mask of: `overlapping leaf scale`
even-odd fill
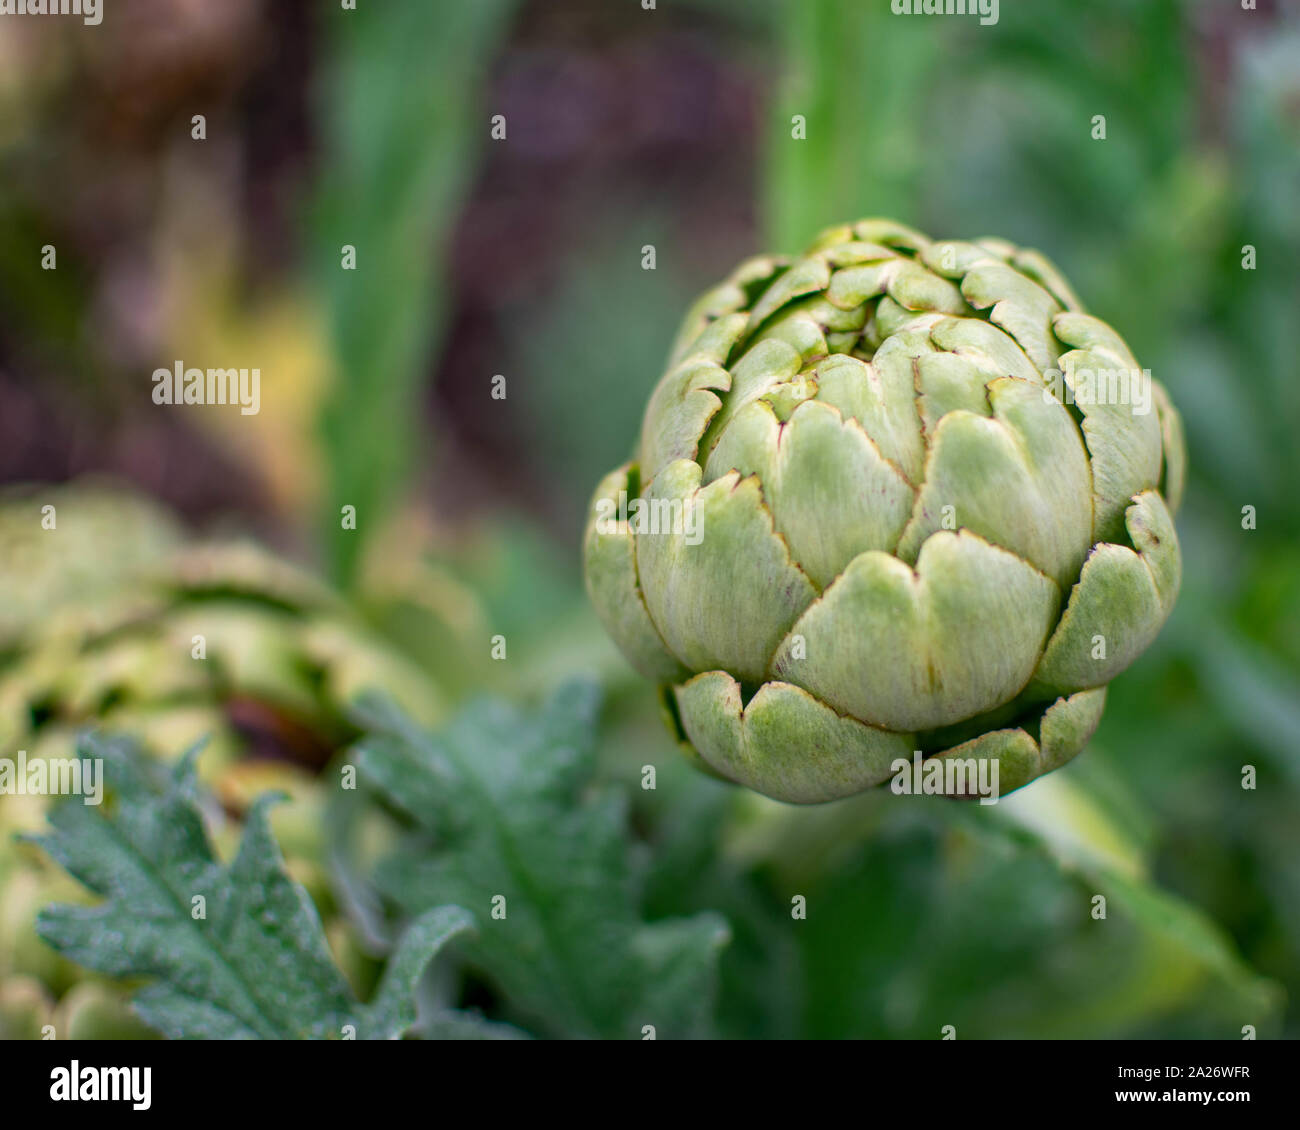
[[[1066,761],[1085,745],[1100,716],[1107,682],[1148,645],[1171,608],[1182,567],[1170,517],[1186,478],[1181,422],[1163,389],[1153,382],[1153,413],[1134,413],[1130,404],[1074,403],[1084,367],[1137,368],[1121,338],[1087,314],[1062,275],[1044,256],[997,239],[937,242],[894,222],[870,220],[826,230],[803,260],[751,259],[691,310],[647,412],[640,446],[643,497],[690,510],[696,520],[644,535],[588,536],[589,584],[607,627],[640,669],[671,687],[685,734],[712,770],[782,799],[811,802],[848,794],[887,778],[892,760],[914,748],[999,761],[1004,792]],[[598,497],[628,481],[623,468],[601,484]],[[975,734],[980,717],[996,728]]]
[[[740,264],[728,279],[699,297],[687,312],[680,327],[669,357],[669,369],[673,368],[694,351],[694,343],[713,321],[729,314],[747,311],[753,292],[768,285],[786,269],[788,261],[780,257],[770,256],[756,256]]]
[[[938,531],[922,545],[915,570],[885,552],[861,553],[797,621],[777,650],[771,669],[776,677],[803,687],[836,710],[877,726],[898,731],[934,729],[991,709],[1013,699],[1029,681],[1056,616],[1059,601],[1056,583],[1028,563],[968,531]]]
[[[1169,509],[1157,490],[1140,492],[1124,515],[1130,547],[1105,542],[1094,546],[1071,593],[1066,609],[1048,644],[1034,677],[1034,686],[1045,691],[1070,691],[1103,686],[1126,668],[1151,644],[1173,607],[1181,581],[1181,553]]]
[[[978,318],[946,318],[936,322],[930,329],[930,339],[938,349],[970,360],[993,375],[1014,377],[1031,382],[1042,382],[1042,376],[1014,338],[998,327]]]
[[[826,588],[859,552],[892,549],[911,513],[915,493],[905,478],[884,457],[856,419],[817,399],[800,402],[783,425],[769,400],[760,398],[746,406],[723,434],[706,467],[704,479],[709,482],[734,469],[743,476],[756,475],[776,526],[788,545],[792,557],[820,590]]]
[[[620,513],[623,494],[636,497],[631,464],[625,464],[602,479],[594,496],[584,536],[584,572],[587,591],[598,616],[606,630],[632,665],[645,676],[658,682],[676,682],[689,674],[667,647],[651,619],[645,604],[637,575],[635,537],[626,515]]]
[[[895,221],[881,218],[870,218],[848,225],[858,240],[883,244],[915,253],[925,248],[930,242],[923,233]]]
[[[893,761],[911,756],[913,735],[870,727],[850,717],[841,716],[798,686],[776,680],[765,683],[747,704],[743,704],[741,684],[723,670],[702,673],[673,690],[685,734],[707,764],[719,774],[779,799],[797,803],[819,802],[855,793],[886,780]]]
[[[941,760],[974,761],[977,775],[981,769],[978,762],[997,762],[997,791],[1003,795],[1066,763],[1083,749],[1099,723],[1105,704],[1105,687],[1058,698],[1037,717],[1037,740],[1023,725],[993,730],[942,751],[935,756]],[[965,796],[975,795],[972,788],[953,794]],[[972,776],[968,768],[967,781]]]
[[[946,413],[934,428],[925,477],[913,517],[897,549],[900,559],[912,563],[929,537],[946,525],[972,530],[990,542],[1016,554],[1053,579],[1063,592],[1073,582],[1091,545],[1092,510],[1089,497],[1090,478],[1086,453],[1069,412],[1039,384],[1008,377],[995,378],[987,387],[986,405],[981,405],[972,385],[953,386],[951,378],[958,376],[949,364],[920,369],[923,397],[934,391],[966,403]]]
[[[698,445],[698,462],[704,464],[721,436],[735,418],[747,405],[770,391],[778,384],[789,381],[801,371],[803,363],[800,353],[788,343],[774,338],[763,338],[748,349],[732,367],[730,377],[730,390],[721,407],[711,419]]]
[[[1074,348],[1062,354],[1058,362],[1070,400],[1083,416],[1082,430],[1092,461],[1094,505],[1094,540],[1103,543],[1123,538],[1124,516],[1133,496],[1159,485],[1163,468],[1161,418],[1153,403],[1145,413],[1137,409],[1131,389],[1123,390],[1124,400],[1114,395],[1120,388],[1103,389],[1100,373],[1138,373],[1137,364],[1122,339],[1106,323],[1082,313],[1061,313],[1053,319],[1054,332],[1060,341]]]
[[[997,792],[1004,794],[1069,761],[1084,748],[1100,721],[1107,692],[1104,687],[1060,697],[1016,724],[999,727],[945,748],[930,749],[921,735],[876,728],[837,713],[799,687],[780,681],[766,682],[746,704],[739,683],[723,671],[705,672],[672,689],[679,719],[689,742],[708,768],[722,776],[790,803],[815,803],[848,796],[889,780],[898,761],[911,761],[914,750],[921,749],[941,760],[952,758],[968,763],[966,779],[973,786],[962,791],[958,777],[956,795],[972,795],[975,780],[989,780],[989,768],[979,762],[997,762]]]
[[[1158,417],[1161,426],[1163,467],[1159,490],[1165,499],[1171,514],[1176,514],[1180,506],[1185,487],[1187,468],[1186,444],[1181,417],[1173,405],[1164,387],[1157,381],[1152,381]]]
[[[827,301],[842,309],[856,309],[871,299],[886,295],[905,310],[962,314],[970,311],[957,287],[909,259],[898,256],[836,270],[830,277],[826,292]]]
[[[644,494],[650,505],[668,516],[654,532],[642,533],[635,539],[637,573],[650,618],[672,653],[694,672],[725,669],[745,681],[760,682],[767,676],[767,659],[817,593],[807,576],[791,560],[787,547],[776,532],[757,479],[731,472],[703,486],[700,465],[681,459],[661,470]]]
[[[987,317],[1013,337],[1041,374],[1056,365],[1059,352],[1051,318],[1061,311],[1061,306],[1048,291],[1007,264],[989,259],[975,264],[962,277],[961,293],[974,309],[987,311]]]
[[[644,482],[650,482],[661,468],[677,459],[695,458],[703,434],[723,404],[722,396],[732,388],[732,375],[723,365],[744,331],[746,316],[742,313],[732,313],[719,317],[698,335],[682,360],[670,368],[653,391],[644,416],[640,444],[640,471]]]
[[[882,455],[907,482],[914,485],[919,482],[924,468],[925,446],[913,393],[913,379],[910,361],[898,362],[887,353],[883,358],[879,352],[870,363],[842,355],[831,356],[816,366],[817,399],[835,408],[842,417],[856,421]]]

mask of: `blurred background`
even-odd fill
[[[379,684],[430,725],[475,691],[529,698],[572,672],[592,672],[609,692],[602,755],[610,777],[633,782],[642,763],[663,765],[660,792],[634,800],[650,912],[721,911],[735,936],[722,961],[718,1031],[740,1037],[966,1036],[1300,1036],[1300,609],[1300,6],[1280,0],[1099,0],[1002,3],[999,18],[894,16],[882,0],[528,0],[361,0],[355,13],[330,0],[114,0],[99,27],[59,18],[0,18],[0,739],[4,750],[63,751],[83,724],[125,729],[170,756],[204,732],[214,738],[204,766],[232,835],[252,793],[276,784],[302,800],[276,815],[289,858],[328,918],[336,912],[322,856],[315,773],[355,735],[347,704],[361,686]],[[1043,250],[1170,391],[1188,426],[1192,480],[1179,525],[1186,560],[1183,597],[1158,643],[1112,688],[1102,726],[1086,755],[992,810],[874,796],[808,811],[767,804],[678,767],[647,688],[609,646],[582,594],[578,537],[594,482],[625,457],[688,301],[755,251],[795,252],[824,225],[886,214],[939,238],[996,235]],[[34,908],[70,892],[12,833],[40,825],[40,799],[0,796],[0,1018],[55,1014],[78,1035],[130,1027],[111,991],[45,951],[29,932]],[[261,410],[153,404],[151,373],[180,359],[191,366],[261,368]],[[1100,881],[1124,893],[1102,924],[1087,913]],[[820,910],[792,931],[788,906],[797,892]],[[201,627],[211,663],[196,677],[187,655]]]

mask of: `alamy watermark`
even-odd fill
[[[890,784],[891,791],[898,795],[941,795],[959,797],[978,797],[981,805],[997,804],[999,797],[1000,762],[994,758],[924,757],[918,749],[912,759],[898,758],[891,763],[892,778]]]
[[[629,498],[626,490],[621,490],[616,498],[601,498],[596,501],[596,531],[603,535],[617,534],[622,522],[626,522],[629,532],[637,536],[668,534],[681,534],[686,545],[696,546],[703,540],[702,519],[699,507],[687,504],[683,499],[661,498],[651,499]]]
[[[999,0],[891,0],[891,12],[896,15],[974,15],[979,17],[979,23],[983,26],[997,24],[999,16]]]
[[[99,758],[28,758],[25,750],[18,750],[16,758],[0,758],[0,795],[81,795],[85,805],[100,805],[103,795],[103,760]]]
[[[161,405],[198,404],[238,404],[243,415],[256,415],[260,409],[260,369],[235,368],[186,368],[181,360],[176,360],[172,368],[157,368],[151,377],[154,383],[152,394],[153,403]]]
[[[86,25],[97,26],[103,21],[102,0],[0,0],[0,15],[55,16],[80,16]]]
[[[116,1067],[84,1065],[74,1058],[67,1067],[57,1067],[51,1070],[49,1096],[53,1102],[88,1101],[130,1102],[134,1110],[148,1110],[151,1106],[151,1067]]]
[[[1045,403],[1055,399],[1066,404],[1091,405],[1131,405],[1133,415],[1148,415],[1152,406],[1152,378],[1150,369],[1122,368],[1092,368],[1076,367],[1070,372],[1068,383],[1060,369],[1050,368],[1043,373],[1046,384],[1043,394]]]

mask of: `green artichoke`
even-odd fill
[[[432,726],[444,709],[439,690],[419,667],[375,632],[342,597],[314,577],[248,541],[189,541],[169,513],[128,491],[104,484],[78,483],[0,492],[0,758],[22,750],[31,758],[75,757],[77,733],[87,727],[132,736],[153,756],[172,759],[206,736],[200,770],[214,797],[206,812],[217,850],[231,855],[253,798],[266,791],[284,791],[291,799],[270,817],[290,871],[311,893],[346,969],[357,966],[346,922],[336,913],[325,869],[322,812],[330,791],[318,773],[338,749],[358,735],[349,711],[359,693],[374,687],[398,701],[409,714]],[[125,1007],[126,991],[74,966],[38,939],[33,922],[41,906],[85,898],[81,887],[16,834],[43,832],[48,797],[0,794],[0,1039],[53,1023],[60,1038],[137,1036],[142,1028]],[[42,527],[42,505],[54,505],[58,526]]]
[[[598,614],[629,662],[661,686],[666,712],[684,748],[714,773],[786,802],[820,802],[852,794],[895,777],[916,753],[992,770],[1003,794],[1063,764],[1083,748],[1099,722],[1108,683],[1144,651],[1167,618],[1179,589],[1182,562],[1172,516],[1182,493],[1186,464],[1181,422],[1165,393],[1107,324],[1085,313],[1067,282],[1041,254],[996,239],[936,242],[895,222],[873,219],[826,230],[801,259],[752,258],[692,306],[645,412],[637,458],[609,474],[595,491],[584,543],[586,585]]]

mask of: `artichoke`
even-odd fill
[[[199,767],[214,798],[206,814],[219,852],[233,853],[244,815],[260,792],[282,790],[293,802],[275,808],[271,819],[291,873],[307,887],[323,914],[331,942],[351,969],[354,945],[334,904],[325,869],[322,812],[330,791],[318,775],[334,753],[358,735],[350,708],[360,692],[378,688],[427,725],[437,722],[443,708],[439,690],[418,666],[371,628],[344,599],[319,580],[248,541],[189,541],[170,514],[133,493],[105,485],[79,483],[3,493],[0,502],[0,757],[22,749],[31,757],[75,757],[77,733],[86,726],[131,736],[155,757],[174,758],[199,739],[209,739]],[[52,1022],[61,1037],[138,1035],[142,1028],[125,1007],[126,991],[78,969],[39,940],[32,925],[40,907],[85,897],[78,885],[15,834],[42,831],[47,797],[0,794],[0,1039]],[[41,506],[54,504],[58,527],[43,529]]]
[[[686,751],[705,769],[782,801],[820,803],[884,783],[920,754],[995,770],[1003,794],[1077,755],[1099,723],[1108,683],[1144,652],[1169,614],[1179,589],[1182,560],[1172,518],[1182,494],[1186,461],[1180,418],[1111,326],[1085,313],[1066,280],[1042,255],[997,239],[934,241],[896,222],[874,219],[828,229],[800,259],[753,257],[692,306],[646,409],[636,459],[610,473],[595,490],[584,541],[585,579],[596,612],[629,662],[660,686],[667,717]]]

